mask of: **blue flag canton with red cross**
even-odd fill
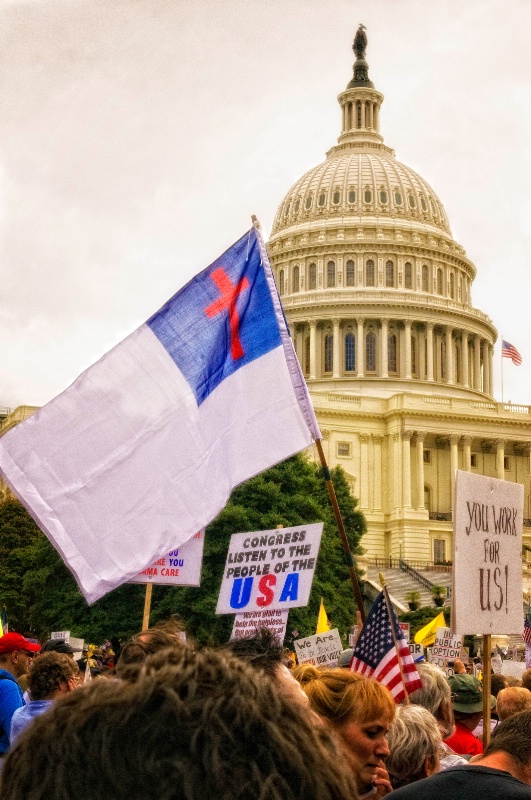
[[[212,264],[196,276],[155,314],[146,323],[167,351],[189,384],[199,406],[223,380],[244,366],[279,346],[281,342],[279,326],[261,259],[256,233],[253,228]]]
[[[384,596],[382,592],[371,608],[361,632],[352,657],[357,658],[375,669],[388,652],[394,648],[394,643],[391,625]],[[392,622],[394,626],[396,639],[400,642],[404,637],[394,613]]]

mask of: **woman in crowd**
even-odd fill
[[[384,763],[389,754],[386,736],[395,714],[396,707],[390,692],[376,681],[345,669],[318,669],[311,665],[303,665],[294,669],[293,674],[309,698],[311,707],[337,734],[348,762],[355,776],[360,800],[364,798],[380,798],[393,790]]]
[[[11,722],[10,743],[12,744],[31,721],[35,717],[43,713],[51,706],[54,701],[78,687],[80,683],[79,674],[79,669],[75,661],[66,654],[55,652],[47,652],[37,657],[28,675],[28,690],[30,698],[30,702],[15,711]]]
[[[439,771],[440,765],[440,753],[442,741],[441,733],[434,717],[429,711],[420,705],[397,706],[396,715],[387,736],[387,740],[390,752],[386,765],[393,788],[396,789],[431,775]]]

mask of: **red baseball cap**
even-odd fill
[[[10,632],[0,637],[0,654],[12,653],[17,650],[26,650],[30,652],[37,652],[41,649],[41,645],[33,643],[28,640],[18,633]]]

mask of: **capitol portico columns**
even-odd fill
[[[449,385],[454,383],[453,376],[453,348],[452,329],[449,325],[446,329],[446,381]]]
[[[458,444],[460,436],[456,434],[452,434],[450,437],[450,449],[451,493],[452,510],[454,505],[455,479],[455,473],[458,468]]]
[[[468,333],[463,330],[461,340],[461,352],[462,374],[462,382],[464,387],[469,387],[469,370],[468,347]]]
[[[410,456],[412,431],[402,431],[402,464],[403,484],[402,488],[403,492],[402,503],[404,508],[411,508],[411,454]]]
[[[424,503],[424,441],[426,434],[425,432],[417,431],[415,436],[416,442],[417,472],[417,508],[422,511],[425,508]]]
[[[378,511],[382,510],[382,448],[383,436],[380,434],[373,434],[374,452],[374,470],[373,474],[374,478],[373,503],[373,510]]]
[[[364,357],[363,359],[364,351],[364,319],[357,319],[357,338],[356,347],[357,351],[356,355],[357,373],[358,378],[364,378]]]
[[[359,438],[360,440],[360,460],[361,464],[360,481],[360,508],[367,509],[369,508],[369,473],[368,452],[369,434],[362,433]]]
[[[406,319],[404,324],[405,328],[405,376],[406,380],[411,380],[412,376],[411,353],[411,321]]]
[[[316,377],[316,332],[317,320],[309,320],[310,336],[310,340],[309,344],[310,350],[310,364],[309,379],[313,381]]]
[[[381,322],[381,377],[386,378],[388,377],[388,319],[382,317]]]
[[[505,450],[506,441],[502,439],[496,439],[496,466],[497,478],[503,481],[505,477],[504,462],[505,455],[504,448]]]
[[[481,380],[481,342],[479,336],[476,335],[474,339],[474,377],[473,388],[479,391],[483,390],[482,389]]]
[[[463,467],[465,471],[470,472],[471,470],[471,437],[467,436],[462,437],[463,447],[463,460],[464,462]]]
[[[333,378],[340,378],[340,326],[339,319],[335,318],[333,321]]]
[[[433,324],[428,322],[426,326],[427,340],[427,361],[426,370],[427,380],[432,382],[434,379],[433,350]]]

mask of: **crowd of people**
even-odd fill
[[[182,632],[173,622],[140,632],[125,643],[114,664],[93,675],[88,654],[77,662],[67,642],[47,642],[42,647],[14,632],[0,637],[0,750],[2,757],[0,792],[1,800],[76,800],[104,793],[118,800],[138,800],[155,795],[162,800],[241,800],[251,798],[274,800],[377,800],[391,793],[396,800],[471,800],[498,797],[509,800],[531,796],[531,669],[524,674],[521,686],[509,686],[503,676],[492,676],[493,731],[484,751],[482,740],[483,684],[457,662],[457,674],[448,680],[440,668],[426,662],[418,665],[422,686],[399,706],[384,685],[344,667],[322,668],[306,664],[290,669],[281,644],[264,628],[247,638],[232,641],[219,648],[196,649],[183,641]]]

